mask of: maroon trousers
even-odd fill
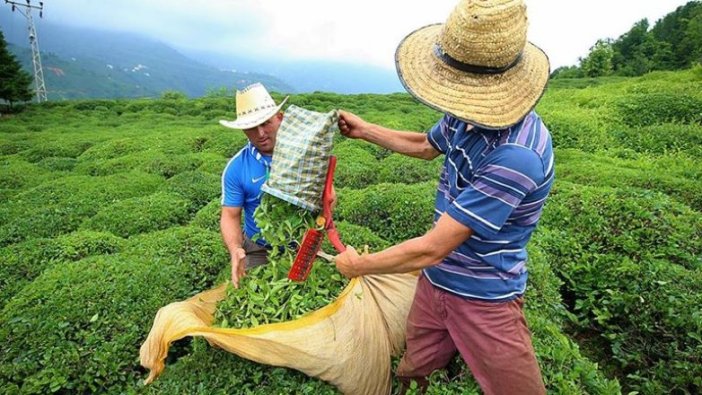
[[[486,302],[466,299],[434,287],[422,274],[419,279],[415,296],[407,321],[407,349],[397,369],[397,374],[401,381],[416,379],[420,382],[434,370],[445,367],[458,351],[486,395],[497,394],[546,394],[539,367],[535,357],[530,334],[522,311],[523,299],[500,303]]]

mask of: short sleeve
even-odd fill
[[[536,153],[527,148],[514,145],[503,145],[491,152],[482,165],[478,168],[468,186],[459,195],[447,209],[448,214],[453,218],[472,229],[479,234],[493,236],[500,231],[509,217],[527,195],[545,180],[543,163]]]
[[[221,205],[228,207],[242,207],[244,203],[244,190],[236,173],[236,166],[233,159],[226,167],[222,176],[222,194]]]
[[[435,149],[443,154],[447,152],[450,145],[450,130],[448,122],[448,116],[445,116],[440,120],[431,128],[427,134],[427,138],[429,142]]]

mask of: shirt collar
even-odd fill
[[[267,166],[269,165],[272,158],[272,156],[263,154],[250,142],[248,144],[248,148],[249,152],[254,159],[263,164]]]

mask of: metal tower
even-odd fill
[[[37,35],[31,12],[32,9],[38,9],[40,18],[43,18],[43,2],[39,2],[39,7],[30,3],[30,0],[26,0],[26,4],[8,0],[4,0],[6,4],[11,4],[13,11],[17,10],[24,16],[25,16],[28,22],[29,38],[32,55],[32,60],[34,72],[35,89],[38,103],[47,101],[47,97],[46,88],[44,80],[43,71],[38,44]]]

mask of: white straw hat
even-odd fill
[[[219,123],[226,127],[236,129],[246,129],[255,127],[261,124],[270,118],[280,110],[290,96],[284,98],[284,100],[277,106],[271,96],[263,85],[259,83],[255,83],[236,92],[236,107],[237,117],[235,121],[220,120]]]
[[[526,7],[522,0],[461,0],[445,23],[426,26],[411,33],[399,44],[395,55],[397,71],[401,81],[409,93],[425,104],[467,122],[490,129],[501,129],[514,125],[532,110],[543,94],[550,72],[548,57],[542,50],[526,40],[527,26]]]

